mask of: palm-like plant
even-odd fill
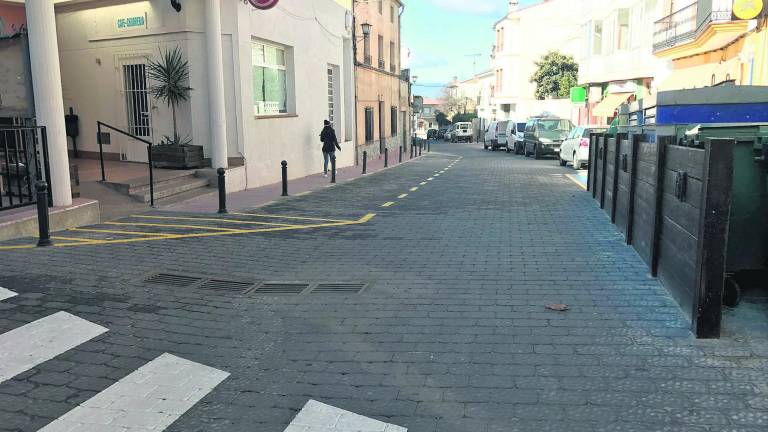
[[[148,74],[153,83],[150,87],[150,91],[154,98],[163,102],[172,109],[173,129],[173,139],[166,138],[168,144],[175,145],[182,145],[189,142],[189,140],[182,141],[177,132],[176,107],[182,102],[188,100],[190,92],[194,89],[188,86],[189,72],[189,66],[188,61],[183,58],[182,53],[179,47],[176,47],[172,50],[166,50],[162,52],[158,60],[151,59],[148,63]]]

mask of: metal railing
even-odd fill
[[[385,61],[382,59],[381,58],[378,62],[378,65],[379,69],[385,69]]]
[[[365,55],[364,58],[364,64],[369,66],[372,65],[372,56],[370,55]]]
[[[699,10],[699,3],[696,2],[673,13],[655,22],[654,27],[654,34],[653,47],[654,51],[658,51],[676,46],[696,38],[709,24],[719,22],[730,21],[732,18],[732,3],[728,1],[714,1],[712,5],[713,9],[708,12],[705,17],[699,20],[699,12],[704,12]]]
[[[104,161],[102,128],[105,128],[114,131],[123,135],[141,142],[147,145],[147,150],[149,171],[150,207],[154,207],[154,181],[153,166],[152,149],[153,145],[150,141],[132,134],[100,121],[97,121],[97,141],[99,146],[99,150],[101,174],[102,177],[101,182],[106,182],[105,166]]]
[[[35,188],[35,182],[44,181],[51,183],[46,128],[41,126],[8,126],[0,128],[0,211],[31,205],[37,203]],[[48,194],[48,206],[52,206],[52,194]]]

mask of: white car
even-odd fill
[[[460,141],[472,142],[473,136],[473,128],[471,122],[461,122],[453,124],[450,136],[450,141],[453,142],[462,142]]]
[[[584,164],[588,163],[589,157],[590,133],[597,133],[606,131],[606,127],[592,126],[579,126],[574,128],[563,142],[560,149],[559,162],[561,166],[566,166],[569,162],[572,163],[574,169],[581,169]]]
[[[452,141],[452,139],[454,131],[454,125],[450,125],[444,134],[444,140],[447,141]]]
[[[492,121],[489,125],[484,134],[484,149],[490,148],[495,151],[498,148],[507,147],[507,127],[508,121]]]

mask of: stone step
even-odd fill
[[[172,180],[166,180],[155,184],[154,191],[154,196],[155,200],[171,197],[197,189],[206,188],[209,186],[209,180],[205,178],[194,177],[194,172],[192,175],[179,177]],[[138,188],[134,191],[128,195],[141,202],[150,203],[150,189],[148,185],[145,187]]]
[[[149,176],[147,175],[131,179],[114,182],[108,181],[103,184],[113,189],[126,195],[141,194],[144,190],[149,191]],[[162,185],[167,182],[171,182],[183,178],[193,178],[197,170],[175,170],[155,169],[153,173],[155,188]]]

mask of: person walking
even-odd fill
[[[335,158],[335,153],[336,149],[341,150],[334,130],[328,120],[324,120],[324,127],[320,135],[321,140],[323,144],[322,149],[324,157],[324,176],[328,177],[328,169],[329,161],[333,158]]]

